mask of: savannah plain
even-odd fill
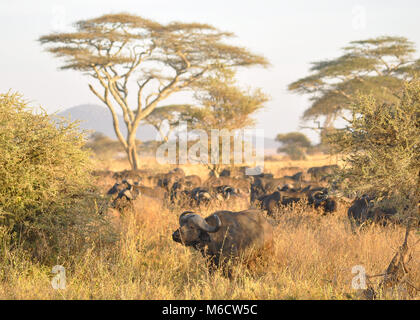
[[[11,14],[4,26],[22,21],[29,23],[13,27],[4,50],[10,73],[0,78],[0,299],[119,300],[183,299],[356,300],[361,299],[420,300],[420,60],[414,31],[395,28],[392,18],[404,19],[407,26],[419,22],[412,4],[387,10],[392,16],[382,15],[383,2],[366,16],[366,6],[335,8],[337,1],[320,7],[309,1],[289,10],[277,1],[248,8],[248,16],[226,2],[204,8],[178,3],[161,5],[171,13],[171,23],[157,4],[149,5],[149,18],[137,15],[147,9],[142,3],[98,3],[87,12],[85,3],[53,13],[54,25],[48,25],[44,7],[27,3],[25,13],[10,2],[1,8]],[[242,157],[254,143],[240,139],[257,128],[251,139],[265,137],[264,175],[250,177],[242,169],[256,166],[258,160]],[[160,164],[162,154],[177,163],[187,146],[190,164]],[[208,263],[211,259],[228,263],[229,273]],[[240,263],[246,250],[263,254]],[[268,17],[250,23],[257,9]],[[213,133],[230,133],[228,139],[213,140]],[[366,26],[366,19],[376,28],[357,33]],[[225,180],[220,178],[223,169],[231,169]],[[234,147],[224,148],[224,141],[235,141]],[[318,135],[316,142],[302,131]],[[415,22],[410,22],[397,12],[403,12]],[[206,260],[198,250],[210,256]]]
[[[230,299],[360,299],[359,290],[352,289],[352,267],[359,265],[364,267],[368,275],[382,275],[404,238],[404,227],[393,225],[385,227],[371,225],[361,232],[355,234],[351,232],[347,214],[348,204],[340,202],[337,212],[323,216],[315,210],[305,205],[297,205],[292,208],[284,208],[275,228],[274,252],[264,263],[251,268],[241,265],[236,266],[235,275],[231,280],[220,273],[209,274],[206,262],[200,253],[171,241],[171,234],[178,226],[178,217],[181,212],[190,208],[163,207],[144,202],[139,212],[128,212],[117,221],[112,222],[115,233],[111,240],[106,232],[101,236],[101,228],[83,239],[67,239],[64,233],[62,242],[78,242],[80,247],[73,247],[48,264],[31,262],[23,251],[1,247],[1,270],[0,299]],[[303,161],[284,160],[279,156],[271,157],[270,161],[265,161],[265,171],[278,176],[289,175],[300,169],[336,163],[338,158],[320,154]],[[412,246],[419,238],[413,232],[409,238],[412,259],[408,264],[413,285],[420,286],[420,256],[418,247]],[[66,290],[56,290],[51,287],[51,267],[57,263],[66,267]],[[109,160],[95,163],[95,170],[121,171],[130,167],[125,161]],[[205,180],[209,171],[200,165],[180,165],[187,175],[196,174]],[[151,169],[155,172],[167,172],[173,167],[156,164],[151,157],[141,169]],[[97,178],[95,183],[104,194],[115,183],[112,178]],[[417,299],[420,297],[407,297],[397,291],[385,299]],[[198,212],[204,217],[218,208]],[[377,284],[379,277],[372,277],[370,283]]]

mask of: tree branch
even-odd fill
[[[128,148],[127,144],[119,128],[119,120],[114,108],[109,100],[108,95],[108,90],[109,89],[105,88],[105,92],[103,97],[95,90],[91,84],[89,84],[89,87],[92,92],[108,107],[111,112],[112,117],[113,121],[114,130],[119,140],[126,150]]]

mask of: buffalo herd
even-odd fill
[[[138,199],[142,199],[175,209],[188,208],[179,218],[179,228],[171,235],[174,241],[198,250],[216,264],[245,255],[251,248],[257,250],[271,247],[273,228],[273,221],[282,215],[285,207],[303,204],[312,207],[323,216],[337,211],[337,205],[341,198],[336,196],[334,185],[330,183],[330,178],[338,167],[333,165],[318,167],[312,167],[305,171],[299,171],[290,176],[276,177],[268,172],[255,175],[246,175],[245,167],[223,170],[219,176],[211,176],[203,181],[198,175],[186,175],[183,169],[178,167],[166,173],[154,174],[147,170],[125,171],[113,173],[112,177],[116,183],[107,191],[110,201],[110,210],[114,212],[126,206],[136,207]],[[353,200],[348,210],[348,216],[353,230],[368,221],[380,222],[384,224],[396,213],[393,209],[376,209],[371,206],[374,197],[364,196]],[[205,218],[197,214],[203,206],[218,208],[219,210]],[[229,209],[220,211],[220,204],[224,205]]]

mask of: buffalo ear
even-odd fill
[[[208,233],[204,231],[201,231],[199,237],[201,241],[201,242],[205,243],[209,243],[211,241],[210,237]]]

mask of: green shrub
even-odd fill
[[[89,152],[82,149],[85,142],[84,133],[79,130],[78,125],[59,118],[53,119],[42,110],[36,113],[31,109],[19,94],[6,93],[0,96],[0,226],[6,227],[13,236],[32,250],[36,256],[41,257],[59,252],[64,244],[67,249],[76,244],[75,239],[85,238],[91,234],[91,228],[98,225],[97,213],[94,209],[94,204],[98,197],[91,184]]]
[[[352,116],[347,120],[348,124],[344,129],[337,130],[328,136],[329,140],[333,147],[333,151],[338,152],[344,155],[344,167],[339,178],[348,192],[353,192],[357,195],[367,194],[374,195],[378,201],[378,205],[392,202],[401,217],[418,217],[418,205],[420,197],[420,81],[415,80],[406,83],[396,103],[378,103],[373,96],[361,96],[356,104],[352,105]]]

